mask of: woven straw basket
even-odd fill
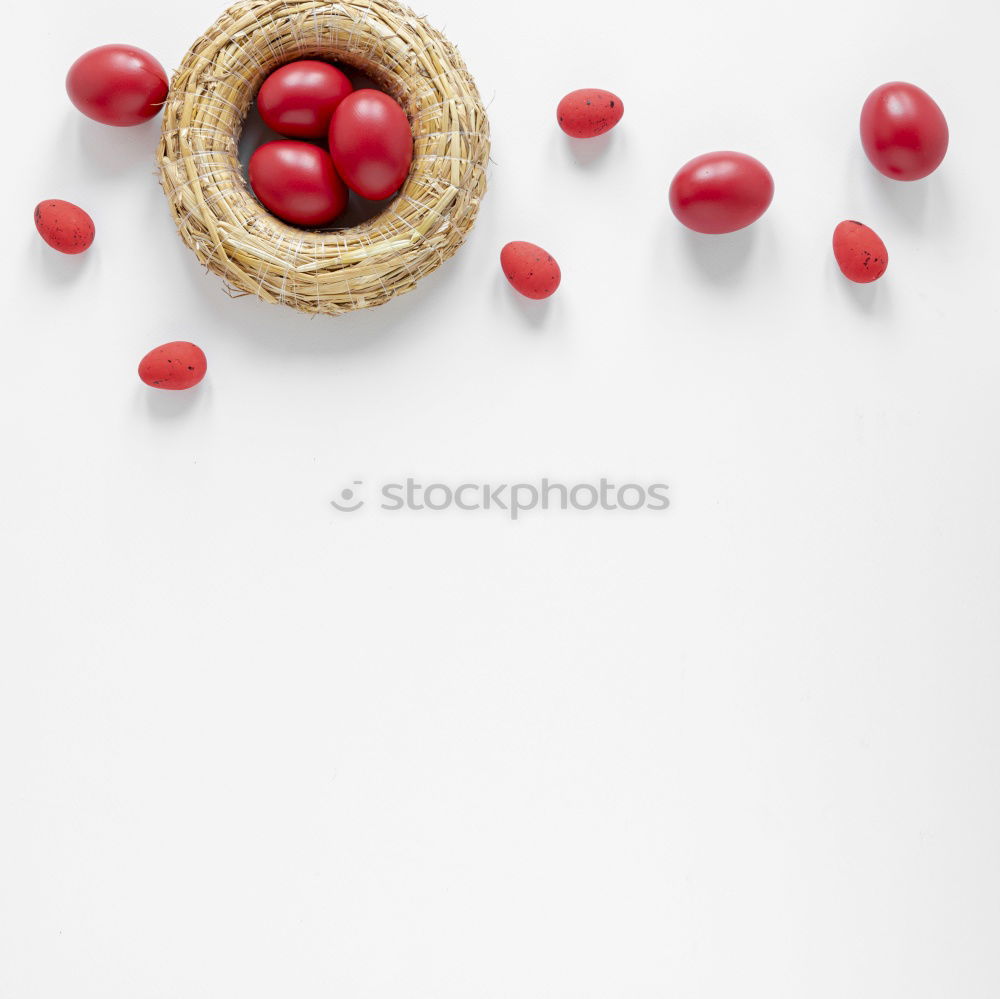
[[[174,77],[166,103],[158,154],[161,182],[181,237],[207,268],[223,278],[231,295],[250,294],[309,313],[337,314],[381,304],[406,291],[455,253],[473,224],[485,190],[489,143],[488,120],[475,84],[457,50],[424,20],[393,0],[246,0],[230,8],[191,48]],[[310,231],[289,226],[268,213],[251,194],[238,159],[238,140],[247,114],[265,77],[278,66],[301,57],[343,61],[368,75],[400,102],[411,122],[414,139],[413,167],[399,194],[379,216],[353,228],[336,231]]]

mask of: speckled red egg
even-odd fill
[[[854,282],[864,284],[876,281],[885,273],[888,265],[888,254],[884,242],[871,228],[858,221],[843,221],[835,228],[833,239],[833,251],[838,264],[845,277]]]
[[[587,88],[574,91],[566,95],[559,103],[557,109],[557,119],[560,126],[565,133],[575,138],[592,138],[607,132],[616,126],[623,116],[624,108],[621,99],[609,91],[593,88]]]
[[[207,360],[203,351],[195,344],[183,340],[164,344],[151,350],[140,362],[138,370],[140,379],[149,386],[167,390],[185,390],[197,385],[205,376],[207,369]]]
[[[95,237],[95,225],[88,213],[76,205],[66,201],[55,199],[40,202],[35,208],[34,217],[36,228],[44,241],[51,247],[62,253],[74,255],[84,252],[92,245]]]
[[[558,264],[548,252],[533,243],[521,241],[514,241],[505,245],[501,252],[501,267],[508,281],[517,292],[528,298],[538,300],[550,297],[558,289],[561,279],[561,272]]]

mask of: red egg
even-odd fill
[[[724,151],[706,154],[691,160],[677,173],[670,187],[669,198],[671,207],[678,220],[694,231],[707,234],[725,234],[745,228],[760,218],[770,205],[774,194],[774,184],[770,173],[758,160],[741,153]]]
[[[138,368],[139,377],[146,384],[152,387],[168,390],[183,390],[191,388],[203,379],[207,370],[207,362],[204,352],[195,344],[183,341],[177,341],[161,345],[148,353],[141,361]]]
[[[168,90],[167,75],[160,63],[148,52],[132,46],[114,44],[96,48],[79,57],[69,70],[66,80],[66,90],[72,102],[83,114],[103,124],[115,126],[131,126],[143,123],[156,115],[164,104]]]
[[[550,297],[559,287],[561,280],[561,272],[558,264],[552,256],[540,247],[532,243],[521,241],[514,241],[505,245],[501,252],[501,267],[508,281],[515,290],[527,298],[538,300]]]
[[[567,94],[559,103],[557,110],[557,120],[562,130],[571,137],[580,138],[589,138],[598,136],[614,128],[622,118],[624,109],[621,99],[609,91],[598,89],[580,89]]]
[[[382,200],[393,194],[401,187],[409,172],[413,153],[413,140],[409,121],[401,106],[388,95],[372,89],[362,89],[354,92],[343,100],[334,113],[329,132],[329,144],[336,170],[350,189],[363,197],[373,200]]]
[[[305,142],[290,140],[279,140],[264,144],[255,151],[249,162],[248,175],[254,194],[270,212],[291,224],[308,227],[321,227],[329,224],[345,210],[348,197],[347,190],[334,168],[333,161],[323,149]]]
[[[301,60],[284,65],[269,76],[258,93],[257,106],[262,119],[271,129],[289,137],[306,139],[325,138],[335,109],[354,88],[343,72],[329,64],[312,60]]]
[[[946,155],[949,143],[949,130],[945,117],[936,102],[920,88],[909,83],[895,82],[878,87],[866,100],[861,113],[860,126],[863,147],[870,161],[882,174],[897,180],[912,181],[924,178],[938,168]]]
[[[879,279],[886,271],[888,264],[888,254],[884,242],[871,228],[857,221],[844,221],[835,228],[833,239],[833,251],[838,264],[845,277],[856,283],[870,283]]]
[[[36,229],[47,244],[62,253],[74,255],[84,252],[92,245],[95,237],[95,226],[89,214],[74,204],[61,200],[54,199],[41,202],[36,206],[34,214]]]

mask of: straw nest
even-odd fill
[[[489,142],[488,122],[477,88],[457,50],[437,31],[395,0],[246,0],[230,8],[191,48],[174,77],[165,107],[158,157],[161,182],[181,236],[205,266],[223,278],[231,295],[250,294],[306,312],[333,314],[379,305],[406,291],[455,253],[473,224],[485,189]],[[251,194],[238,159],[238,140],[247,114],[264,79],[278,66],[300,57],[343,61],[368,75],[400,102],[411,122],[414,139],[413,167],[399,194],[376,218],[349,229],[316,232],[289,226],[268,213]]]

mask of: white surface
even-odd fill
[[[1000,507],[997,272],[997,7],[979,1],[810,4],[795,2],[624,5],[562,0],[499,7],[435,0],[421,9],[459,45],[491,106],[495,167],[480,222],[460,256],[411,295],[373,312],[329,322],[226,296],[175,236],[151,163],[157,125],[115,132],[81,119],[63,97],[62,72],[81,50],[115,39],[149,47],[171,68],[220,11],[212,0],[149,4],[56,1],[8,10],[3,220],[5,246],[3,565],[6,663],[0,676],[0,992],[3,999],[195,999],[341,996],[360,999],[695,997],[699,999],[994,999],[1000,992],[1000,725]],[[328,502],[356,478],[372,484],[411,475],[430,481],[630,478],[671,484],[668,514],[534,514],[515,524],[492,514],[337,514]],[[745,235],[709,242],[682,231],[665,204],[670,176],[688,157],[719,147],[746,150],[770,165],[779,193],[765,220]],[[946,109],[954,142],[943,169],[918,186],[886,182],[864,161],[855,126],[866,93],[891,78],[922,84]],[[554,125],[554,104],[568,89],[609,86],[626,102],[624,124],[595,150],[571,146]],[[565,284],[547,308],[516,301],[498,273],[498,248],[514,237],[543,243],[562,263]],[[882,285],[858,290],[839,278],[828,246],[834,224],[857,216],[886,238],[893,263]],[[159,394],[138,383],[134,366],[149,347],[179,337],[200,342],[211,362],[207,383],[190,395]],[[100,241],[84,260],[59,259],[36,239],[31,208],[46,196],[77,200],[95,215]]]

